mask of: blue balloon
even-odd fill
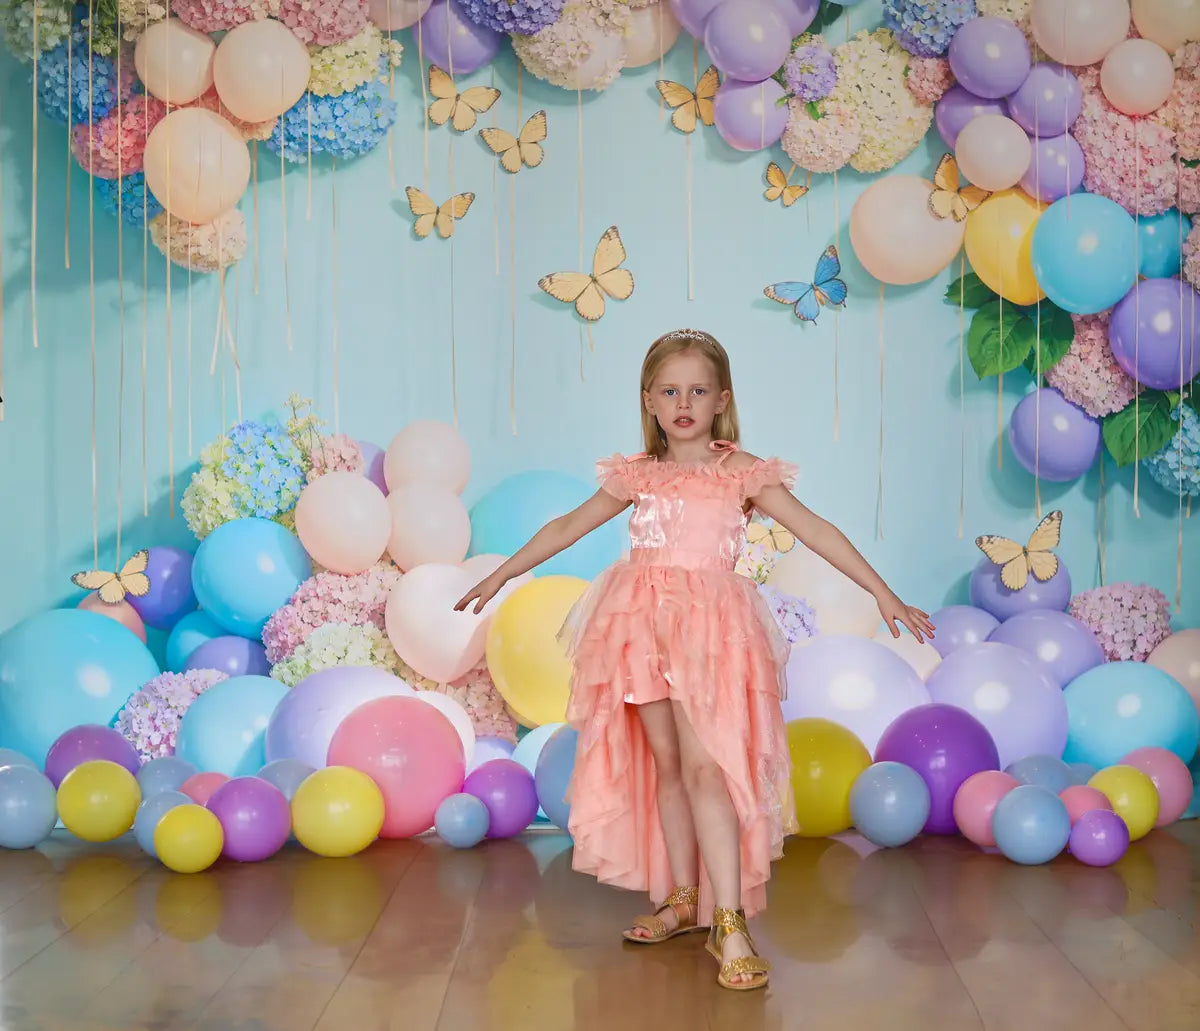
[[[265,764],[265,736],[269,720],[276,706],[288,693],[288,687],[269,677],[249,675],[218,682],[197,697],[182,717],[177,735],[176,754],[205,772],[221,772],[232,778],[257,774]]]
[[[178,791],[187,779],[200,771],[192,764],[175,755],[153,758],[141,766],[136,776],[143,799],[147,799],[163,792]]]
[[[37,765],[27,756],[20,752],[7,748],[0,748],[0,768],[7,766],[19,765],[32,767],[36,769]]]
[[[263,518],[244,518],[223,524],[206,537],[197,550],[193,564],[193,586],[200,605],[228,633],[249,638],[260,638],[267,619],[287,602],[300,584],[312,574],[311,561],[297,537],[278,523]]]
[[[189,657],[196,649],[207,642],[226,635],[226,631],[209,615],[202,611],[196,610],[182,617],[172,628],[167,641],[165,658],[168,670],[175,672],[183,672]]]
[[[315,771],[313,767],[295,758],[284,758],[268,763],[257,773],[258,777],[274,785],[285,797],[290,802],[301,783]]]
[[[1015,760],[1004,771],[1022,784],[1030,784],[1043,787],[1057,795],[1077,781],[1071,769],[1063,760],[1051,755],[1032,755]]]
[[[1108,198],[1080,192],[1054,202],[1039,218],[1033,232],[1031,255],[1033,269],[1038,283],[1054,303],[1072,313],[1093,314],[1112,307],[1133,287],[1137,279],[1137,263],[1130,259],[1136,252],[1138,234],[1134,220],[1124,208]]]
[[[458,793],[449,796],[440,803],[435,812],[435,830],[446,843],[456,848],[469,848],[478,844],[487,834],[490,823],[489,811],[484,803],[476,796],[464,793]]]
[[[1087,785],[1096,772],[1098,772],[1097,768],[1088,763],[1080,762],[1072,762],[1068,764],[1068,768],[1071,772],[1072,780],[1072,785]]]
[[[1189,770],[1192,776],[1194,787],[1193,797],[1191,803],[1179,819],[1194,819],[1200,817],[1200,752],[1189,765]]]
[[[1156,215],[1141,216],[1137,221],[1140,274],[1148,279],[1171,278],[1179,276],[1182,268],[1182,241],[1187,238],[1191,228],[1191,220],[1174,208]]]
[[[1059,797],[1048,789],[1027,783],[1014,788],[997,803],[992,816],[992,829],[998,848],[1009,860],[1026,865],[1036,865],[1048,862],[1060,854],[1067,845],[1071,828],[1069,815],[1065,805]]]
[[[551,822],[564,831],[569,831],[570,806],[564,797],[573,772],[578,738],[578,732],[567,724],[558,728],[545,744],[538,759],[534,775],[537,794],[540,805]]]
[[[548,723],[533,729],[519,739],[511,757],[529,771],[531,775],[535,775],[537,761],[545,744],[549,739],[563,724],[559,723]],[[544,820],[548,819],[544,810],[539,805],[538,818]]]
[[[470,555],[487,554],[513,555],[547,522],[572,510],[593,495],[595,488],[565,474],[545,470],[524,472],[508,477],[485,494],[470,510],[471,534]],[[590,580],[620,558],[622,546],[621,531],[617,521],[611,521],[592,532],[561,553],[536,568],[537,575],[568,575]]]
[[[56,791],[50,780],[33,766],[20,764],[0,768],[0,848],[23,849],[35,847],[47,838],[54,829],[57,821],[57,806]]]
[[[133,829],[135,838],[142,849],[151,856],[157,858],[157,854],[154,845],[154,833],[163,816],[168,811],[178,806],[193,804],[193,799],[177,790],[166,790],[158,793],[144,800],[137,809]]]
[[[882,847],[898,847],[916,838],[928,819],[931,803],[930,791],[923,778],[913,769],[899,762],[883,761],[872,765],[857,777],[850,791],[850,811],[855,826],[869,841]]]
[[[0,747],[10,748],[26,755],[42,768],[51,745],[64,732],[83,723],[109,726],[130,696],[160,672],[149,650],[134,634],[114,620],[97,613],[72,608],[47,611],[16,624],[0,638]]]
[[[1169,674],[1151,665],[1137,662],[1110,662],[1087,671],[1074,679],[1064,690],[1068,713],[1068,736],[1064,757],[1067,762],[1085,762],[1099,769],[1119,763],[1128,753],[1138,748],[1154,746],[1170,750],[1186,763],[1191,761],[1200,742],[1200,715],[1184,687]]]

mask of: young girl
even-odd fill
[[[709,927],[707,947],[720,964],[718,981],[723,987],[746,991],[767,985],[769,964],[757,955],[744,918],[763,908],[771,861],[781,857],[784,835],[795,829],[788,750],[780,703],[787,646],[752,581],[733,572],[751,509],[758,508],[876,597],[883,618],[896,637],[899,621],[920,640],[933,633],[926,612],[903,604],[837,528],[811,512],[790,493],[796,469],[774,457],[765,461],[741,450],[728,354],[710,334],[680,329],[655,340],[644,360],[640,384],[645,454],[599,462],[600,490],[577,509],[548,523],[518,552],[456,604],[479,612],[506,582],[545,561],[632,505],[630,557],[602,574],[574,607],[563,629],[574,665],[568,719],[580,732],[570,792],[574,867],[623,888],[646,891],[661,904],[654,915],[637,918],[623,936],[629,942],[649,944]]]

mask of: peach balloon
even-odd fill
[[[931,278],[946,268],[958,252],[963,240],[964,224],[953,219],[939,219],[929,211],[929,198],[934,188],[932,182],[916,176],[893,174],[872,182],[856,201],[851,213],[849,228],[852,247],[860,262],[873,277],[887,284],[904,285],[922,282]]]
[[[626,68],[638,68],[655,63],[675,45],[682,29],[681,25],[670,8],[667,0],[658,1],[630,11],[630,24],[625,33]]]
[[[1084,813],[1095,810],[1112,810],[1112,806],[1107,797],[1097,789],[1086,785],[1072,785],[1059,793],[1059,797],[1066,806],[1072,827]]]
[[[1031,258],[1032,237],[1035,225],[1046,206],[1032,199],[1020,189],[1012,189],[993,194],[968,216],[966,221],[965,246],[967,260],[985,285],[1008,300],[1021,305],[1033,304],[1045,295],[1034,275]]]
[[[213,69],[214,81],[222,102],[234,116],[247,122],[264,122],[281,115],[299,101],[307,88],[311,67],[310,56],[303,43],[280,21],[266,19],[246,22],[229,31],[217,48]]]
[[[880,630],[872,640],[886,647],[906,661],[914,670],[922,680],[926,680],[942,661],[942,657],[935,647],[927,641],[919,642],[906,630],[902,629],[900,638],[894,638],[889,630]]]
[[[1200,628],[1180,630],[1166,638],[1152,651],[1146,661],[1174,677],[1187,691],[1200,712]]]
[[[881,617],[875,599],[820,556],[798,543],[792,550],[779,558],[768,577],[768,584],[795,597],[804,598],[816,613],[818,630],[823,635],[846,635],[873,637],[879,628]]]
[[[470,557],[463,561],[460,567],[473,578],[473,583],[477,583],[493,573],[507,560],[507,556],[483,554]],[[506,597],[518,588],[534,579],[533,572],[527,572],[508,581],[484,608],[482,614],[485,619],[490,617]]]
[[[140,615],[128,601],[124,599],[114,604],[104,602],[100,597],[98,592],[90,592],[77,605],[80,610],[94,612],[112,619],[128,629],[145,644],[147,635],[144,623]]]
[[[295,508],[296,533],[309,555],[319,564],[332,572],[348,575],[360,573],[376,564],[387,549],[391,532],[391,516],[386,498],[376,485],[359,473],[339,471],[323,474],[302,490]]]
[[[973,119],[961,130],[956,140],[955,153],[961,173],[970,182],[988,191],[999,191],[1015,186],[1027,172],[1032,156],[1032,145],[1024,129],[1012,119],[998,114],[984,114]]]
[[[1154,111],[1166,101],[1173,87],[1175,71],[1171,57],[1158,43],[1145,39],[1134,38],[1125,40],[1112,49],[1104,59],[1101,69],[1100,81],[1103,94],[1117,110],[1132,116],[1145,115]]]
[[[470,522],[468,512],[456,493],[443,486],[427,483],[405,483],[394,488],[386,498],[392,521],[387,551],[396,564],[406,572],[422,564],[433,562],[457,565],[466,555],[470,538]]]
[[[224,773],[212,771],[207,771],[192,775],[184,781],[179,790],[190,798],[198,805],[205,806],[217,789],[232,779]]]
[[[1200,40],[1200,0],[1133,0],[1132,5],[1133,22],[1141,36],[1158,44],[1172,54],[1186,42]]]
[[[459,495],[468,483],[470,472],[470,454],[467,442],[452,425],[439,421],[423,420],[407,424],[392,440],[387,448],[384,467],[385,480],[390,492],[405,483],[422,482],[446,487]]]
[[[1030,22],[1034,39],[1040,48],[1052,59],[1066,65],[1079,66],[1095,63],[1103,59],[1107,53],[1127,36],[1131,18],[1129,0],[1036,0],[1031,7]]]
[[[405,574],[389,593],[385,608],[385,626],[388,637],[399,656],[421,676],[443,683],[449,683],[462,677],[484,658],[489,615],[454,611],[455,604],[477,581],[469,572],[457,566],[430,562]]]
[[[134,53],[135,68],[148,93],[165,102],[176,106],[190,103],[202,95],[213,84],[213,61],[216,47],[210,36],[189,27],[177,18],[170,18],[149,25],[137,40]]]
[[[247,146],[238,132],[225,118],[204,108],[193,107],[171,111],[152,129],[144,150],[144,168],[147,187],[172,215],[196,224],[208,223],[233,209],[245,191],[250,179],[250,158]]]
[[[1191,804],[1195,787],[1188,767],[1180,758],[1168,749],[1150,746],[1136,749],[1121,759],[1121,764],[1139,769],[1151,779],[1159,796],[1159,812],[1154,827],[1165,827],[1179,819]]]
[[[995,770],[985,770],[972,775],[961,785],[955,795],[953,803],[953,815],[960,832],[969,840],[982,847],[992,847],[996,844],[991,825],[993,813],[999,801],[1018,785],[1018,781],[1007,773]]]
[[[432,5],[432,0],[369,0],[368,5],[369,18],[376,26],[385,32],[399,31],[415,25],[425,14]]]

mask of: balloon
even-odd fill
[[[1109,799],[1113,810],[1127,825],[1131,841],[1138,841],[1153,829],[1158,819],[1160,803],[1153,781],[1141,770],[1129,765],[1113,765],[1101,770],[1089,781],[1089,785],[1099,790]]]
[[[92,760],[106,760],[120,765],[132,774],[137,774],[141,764],[136,750],[120,733],[111,727],[94,724],[84,724],[67,730],[57,738],[47,753],[44,766],[45,773],[55,788],[59,787],[68,773],[83,763]]]
[[[1008,859],[1026,865],[1036,865],[1048,862],[1061,853],[1068,843],[1071,831],[1070,820],[1065,805],[1053,792],[1035,785],[1019,785],[1004,796],[996,805],[992,819],[992,827],[997,846]]]
[[[219,787],[209,799],[208,808],[217,816],[224,834],[223,855],[232,860],[242,862],[257,862],[271,857],[283,847],[291,831],[291,815],[288,801],[280,790],[265,780],[251,776],[235,777]]]
[[[1180,630],[1165,639],[1153,650],[1146,662],[1170,675],[1183,686],[1191,697],[1197,709],[1200,710],[1200,628]]]
[[[1182,819],[1193,819],[1200,815],[1200,753],[1189,763],[1189,771],[1193,778],[1193,782],[1196,786],[1190,805],[1183,815]]]
[[[1031,305],[1045,295],[1035,275],[1031,256],[1035,228],[1046,208],[1020,190],[1006,190],[992,195],[967,217],[964,241],[967,260],[985,285],[1011,302],[1021,305]]]
[[[471,535],[471,524],[466,508],[456,493],[446,487],[425,482],[410,482],[394,485],[386,499],[390,517],[390,534],[386,549],[394,562],[405,572],[425,563],[457,564],[466,556]]]
[[[141,597],[127,595],[126,599],[148,626],[163,630],[171,630],[185,615],[196,609],[197,603],[191,583],[193,557],[191,553],[175,547],[157,546],[148,549],[146,575],[150,582],[149,592]]]
[[[264,748],[266,730],[275,708],[290,693],[284,684],[267,676],[248,675],[233,677],[215,684],[192,702],[180,721],[175,754],[205,771],[220,772],[232,777],[253,775],[266,763]]]
[[[202,772],[189,777],[180,787],[180,791],[198,805],[206,805],[214,792],[222,785],[231,779],[227,774],[216,772]]]
[[[304,96],[311,70],[310,58],[306,47],[290,29],[279,21],[265,19],[247,21],[228,32],[217,48],[213,66],[213,78],[222,103],[235,117],[251,123],[268,121],[283,114]]]
[[[1146,747],[1133,750],[1121,760],[1122,765],[1131,766],[1146,774],[1152,781],[1159,797],[1159,811],[1155,827],[1165,827],[1179,819],[1187,809],[1192,799],[1194,785],[1186,763],[1171,751],[1157,747]]]
[[[912,767],[922,776],[930,790],[931,810],[923,830],[935,834],[953,834],[956,829],[953,813],[953,803],[956,792],[969,776],[982,770],[999,769],[999,759],[996,747],[985,727],[970,713],[951,705],[932,703],[911,710],[898,717],[885,732],[876,751],[876,761],[896,761]]]
[[[878,605],[872,595],[856,584],[815,552],[798,543],[793,549],[779,558],[768,576],[768,584],[780,591],[798,598],[804,598],[816,615],[818,628],[821,634],[869,637],[874,635],[881,621]]]
[[[0,848],[11,849],[35,848],[53,833],[58,818],[56,792],[50,780],[33,766],[17,764],[0,766]]]
[[[1055,201],[1039,219],[1033,233],[1031,257],[1037,281],[1052,301],[1068,311],[1079,314],[1093,314],[1114,306],[1136,282],[1137,263],[1128,260],[1135,252],[1137,236],[1134,220],[1122,207],[1106,197],[1095,194],[1083,194]]]
[[[1072,828],[1068,843],[1068,850],[1077,859],[1087,865],[1095,867],[1105,867],[1113,865],[1124,855],[1130,842],[1130,833],[1126,824],[1118,815],[1107,809],[1095,809],[1080,815]]]
[[[730,146],[739,151],[757,151],[772,146],[780,140],[788,122],[789,109],[786,103],[779,103],[787,96],[783,88],[774,78],[759,82],[747,82],[727,77],[719,87],[714,99],[714,124],[722,139]]]
[[[1138,252],[1140,260],[1139,274],[1148,279],[1170,278],[1180,274],[1182,263],[1181,241],[1187,239],[1192,227],[1191,219],[1173,208],[1156,215],[1143,215],[1137,220],[1138,236]]]
[[[218,527],[201,542],[194,559],[193,582],[199,603],[226,632],[249,638],[260,638],[267,619],[288,601],[302,582],[312,574],[312,565],[299,540],[283,526],[264,518],[245,518],[230,521]]]
[[[977,96],[989,99],[1002,98],[1018,89],[1025,80],[1032,66],[1029,45],[1019,27],[1011,21],[999,17],[985,16],[969,20],[955,32],[948,51],[949,65],[958,83]]]
[[[1200,714],[1179,682],[1154,666],[1133,662],[1110,662],[1086,672],[1074,680],[1064,691],[1069,717],[1069,734],[1065,757],[1069,761],[1083,761],[1102,768],[1119,762],[1134,749],[1153,746],[1169,749],[1186,763],[1195,754],[1200,737]]]
[[[849,730],[827,719],[807,717],[790,721],[786,727],[788,746],[792,762],[792,781],[799,835],[806,838],[828,837],[851,827],[850,792],[856,780],[871,764],[870,754],[859,739]]]
[[[483,554],[476,554],[464,560],[459,567],[470,574],[473,584],[484,579],[496,571],[508,560],[508,556]],[[526,572],[508,581],[484,608],[484,614],[488,614],[498,608],[501,601],[518,587],[530,582],[535,578],[532,572]]]
[[[1039,62],[1033,66],[1021,86],[1007,98],[1007,114],[1033,136],[1052,138],[1066,134],[1080,114],[1082,106],[1082,89],[1076,76],[1061,65],[1051,62]]]
[[[368,0],[369,19],[379,28],[385,32],[393,32],[412,27],[428,10],[433,0]]]
[[[296,759],[285,758],[268,763],[258,772],[257,776],[275,786],[290,803],[299,787],[307,778],[315,772],[314,768]]]
[[[550,821],[562,830],[569,831],[570,807],[566,795],[574,769],[579,733],[573,728],[563,724],[552,734],[543,747],[537,761],[534,773],[537,796],[541,806]]]
[[[1076,783],[1071,785],[1058,793],[1067,808],[1069,816],[1073,825],[1078,822],[1083,815],[1094,810],[1103,809],[1111,811],[1111,805],[1105,795],[1094,787]]]
[[[625,40],[625,68],[641,68],[658,62],[675,45],[682,28],[666,0],[655,0],[645,6],[630,11],[630,21]]]
[[[1101,69],[1100,82],[1103,93],[1114,108],[1130,116],[1148,115],[1162,105],[1170,95],[1174,81],[1175,70],[1170,56],[1158,43],[1142,38],[1130,38],[1119,43],[1105,56]]]
[[[524,767],[510,759],[495,759],[480,766],[467,777],[462,787],[463,792],[473,795],[483,802],[489,813],[488,838],[509,838],[521,833],[535,818],[539,804],[534,779]]]
[[[370,480],[358,473],[333,470],[310,482],[301,492],[295,508],[296,533],[309,555],[319,564],[332,572],[353,575],[363,572],[379,561],[387,548],[391,531],[391,519],[387,499]]]
[[[1099,420],[1065,398],[1055,387],[1044,387],[1026,395],[1015,408],[1010,419],[1008,440],[1014,456],[1027,471],[1041,479],[1053,482],[1069,482],[1085,474],[1095,463],[1102,447],[1101,426]]]
[[[485,653],[488,626],[503,600],[493,601],[478,615],[473,612],[473,604],[462,612],[454,611],[454,604],[474,586],[478,579],[471,571],[449,564],[429,563],[418,566],[401,578],[390,591],[385,608],[385,625],[389,640],[403,660],[423,677],[445,683],[456,681],[480,663]],[[512,593],[513,588],[504,592],[505,599]]]
[[[434,0],[413,30],[414,36],[419,33],[423,47],[425,62],[435,64],[453,76],[466,75],[487,65],[498,53],[504,34],[476,24],[469,19],[454,0]]]
[[[172,627],[166,646],[167,669],[174,672],[182,672],[191,653],[203,643],[225,634],[224,630],[205,612],[196,610],[185,615]]]
[[[1084,762],[1069,762],[1067,767],[1071,770],[1073,778],[1073,783],[1077,785],[1085,785],[1097,771],[1096,767]]]
[[[488,832],[490,819],[487,807],[478,797],[465,793],[457,793],[446,798],[438,807],[435,814],[435,830],[446,843],[456,848],[470,848],[482,841]]]
[[[984,642],[999,625],[998,619],[983,609],[968,605],[955,605],[940,609],[929,618],[937,630],[931,644],[943,658],[964,646]]]
[[[517,742],[511,758],[527,769],[531,774],[535,774],[537,763],[545,744],[556,731],[567,724],[561,723],[548,723],[531,730],[527,733]]]
[[[804,717],[821,717],[846,728],[872,753],[880,737],[893,720],[904,712],[930,701],[930,695],[921,679],[903,659],[875,642],[861,637],[821,635],[802,647],[793,648],[787,665],[788,697],[782,704],[785,722]]]
[[[264,646],[257,641],[234,635],[224,635],[203,643],[189,655],[184,665],[184,670],[215,669],[232,677],[248,675],[268,675],[271,667]]]
[[[460,495],[467,484],[470,474],[470,456],[467,441],[453,426],[443,422],[424,420],[407,424],[392,440],[388,446],[384,462],[384,472],[389,491],[409,483],[431,483]]]
[[[613,81],[620,70],[625,56],[625,40],[620,33],[612,31],[593,31],[589,37],[586,49],[577,52],[572,62],[562,70],[561,84],[565,88],[573,91],[592,90],[602,90]]]
[[[385,496],[388,492],[385,473],[386,452],[377,445],[366,441],[357,441],[359,447],[363,457],[364,468],[363,473]]]
[[[1200,293],[1180,279],[1162,278],[1139,281],[1115,307],[1109,322],[1108,337],[1116,363],[1130,376],[1143,385],[1162,390],[1176,390],[1193,379],[1200,370],[1200,335],[1197,324],[1197,311],[1200,306]]]
[[[1074,784],[1073,773],[1068,765],[1055,755],[1030,755],[1014,761],[1004,770],[1020,784],[1035,784],[1059,795]]]
[[[191,764],[175,755],[152,758],[138,769],[136,776],[142,796],[147,799],[164,792],[178,792],[185,782],[199,771]]]
[[[992,828],[992,818],[998,802],[1019,785],[1019,781],[1007,773],[996,770],[983,770],[968,777],[955,792],[953,803],[953,818],[959,830],[968,840],[981,847],[994,847],[996,843]]]
[[[146,630],[142,619],[127,599],[114,603],[103,602],[98,592],[91,592],[83,597],[77,606],[80,610],[94,612],[113,620],[134,634],[141,642],[146,643]]]
[[[714,65],[725,75],[750,83],[762,81],[775,73],[788,57],[792,39],[786,20],[771,0],[724,0],[714,8],[704,26],[704,45]]]
[[[1186,42],[1200,40],[1200,6],[1193,0],[1132,0],[1132,15],[1134,24],[1141,36],[1158,44],[1172,54]]]
[[[1031,8],[1030,24],[1035,42],[1048,56],[1066,65],[1079,66],[1097,63],[1115,46],[1127,36],[1130,23],[1129,0],[1038,0]]]
[[[934,185],[921,177],[893,173],[871,182],[854,203],[849,226],[851,243],[855,254],[869,274],[886,284],[905,285],[922,282],[944,270],[958,253],[964,238],[964,224],[953,219],[940,219],[930,211],[929,200]]]
[[[508,759],[514,757],[515,747],[513,742],[499,736],[486,735],[477,737],[475,751],[471,761],[465,770],[469,774],[486,762],[500,758]]]
[[[172,106],[188,104],[201,96],[213,83],[213,60],[216,47],[209,35],[191,28],[175,17],[147,24],[137,39],[134,51],[134,65],[138,76],[148,93]]]
[[[154,837],[158,824],[166,813],[177,806],[193,804],[192,799],[178,790],[165,790],[145,799],[138,808],[135,817],[133,829],[135,838],[139,845],[148,855],[157,858],[154,843]]]
[[[304,847],[315,854],[327,857],[344,857],[358,854],[376,839],[384,822],[385,807],[383,795],[376,783],[366,774],[352,768],[332,766],[316,771],[299,786],[291,802],[292,819],[295,836]]]
[[[1102,664],[1105,660],[1104,652],[1090,627],[1064,612],[1035,609],[1018,614],[999,626],[987,640],[1017,647],[1033,657],[1039,664],[1060,686],[1064,686],[1087,670]]]
[[[58,786],[57,797],[58,814],[66,828],[77,837],[87,842],[105,842],[117,838],[132,828],[141,796],[134,775],[123,766],[104,758],[84,762],[69,771]]]
[[[198,106],[172,110],[152,128],[145,146],[143,161],[146,186],[172,215],[196,224],[208,223],[233,209],[244,193],[250,177],[250,160],[247,146],[237,129],[215,112]]]
[[[857,830],[872,843],[882,847],[896,847],[906,844],[917,836],[928,818],[930,803],[928,787],[917,772],[899,763],[885,762],[871,765],[854,781],[849,798],[852,821]]]
[[[474,754],[476,737],[471,717],[463,706],[449,695],[430,690],[416,691],[414,696],[420,701],[432,706],[448,719],[458,735],[462,744],[465,764],[469,764]]]
[[[702,40],[706,23],[715,8],[720,4],[722,0],[669,0],[670,9],[680,22],[683,27],[693,36]]]
[[[1072,136],[1065,135],[1039,138],[1034,142],[1031,162],[1020,180],[1019,186],[1033,198],[1048,204],[1079,190],[1085,171],[1085,159],[1082,149]]]
[[[15,750],[8,748],[0,747],[0,768],[7,766],[18,765],[27,766],[37,769],[37,765],[27,756]]]
[[[210,867],[221,854],[223,839],[220,823],[216,816],[201,805],[190,804],[173,807],[162,815],[154,831],[153,840],[155,854],[168,869],[178,873],[197,873]]]
[[[432,828],[437,807],[448,796],[461,790],[466,771],[462,743],[451,722],[438,710],[411,697],[387,696],[366,703],[347,715],[335,732],[329,746],[328,765],[350,767],[367,774],[378,786],[384,798],[385,816],[379,835],[385,838],[411,837]]]
[[[961,85],[955,84],[942,97],[937,103],[935,109],[935,123],[939,133],[947,146],[952,149],[956,146],[958,136],[966,125],[976,118],[988,114],[1004,115],[1008,113],[1004,101],[999,99],[986,99],[971,93]]]
[[[804,33],[815,19],[819,8],[819,0],[774,0],[775,5],[782,15],[787,25],[788,36],[792,39]]]
[[[974,119],[965,126],[958,136],[955,150],[960,172],[972,183],[986,190],[997,191],[1013,187],[1026,175],[1032,156],[1032,146],[1025,130],[1010,118],[997,114],[986,114]]]
[[[1016,591],[1010,590],[1001,581],[1001,567],[984,556],[972,571],[969,583],[969,595],[971,604],[986,611],[998,619],[1006,620],[1024,612],[1037,609],[1065,610],[1071,599],[1071,579],[1065,563],[1060,558],[1058,570],[1049,580],[1042,582],[1031,575],[1024,587]]]
[[[941,655],[930,641],[918,642],[910,633],[902,633],[899,638],[894,638],[889,630],[881,630],[873,637],[873,641],[884,646],[904,660],[917,674],[923,682],[941,661]]]

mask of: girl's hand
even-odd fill
[[[898,639],[901,635],[896,623],[904,625],[920,643],[927,637],[933,639],[935,628],[929,619],[929,614],[918,608],[906,605],[893,593],[890,592],[878,601],[879,610],[893,637]]]
[[[494,597],[507,581],[507,578],[494,573],[483,580],[474,587],[455,604],[454,611],[464,611],[472,601],[477,601],[473,609],[474,614],[479,614],[489,601]]]

